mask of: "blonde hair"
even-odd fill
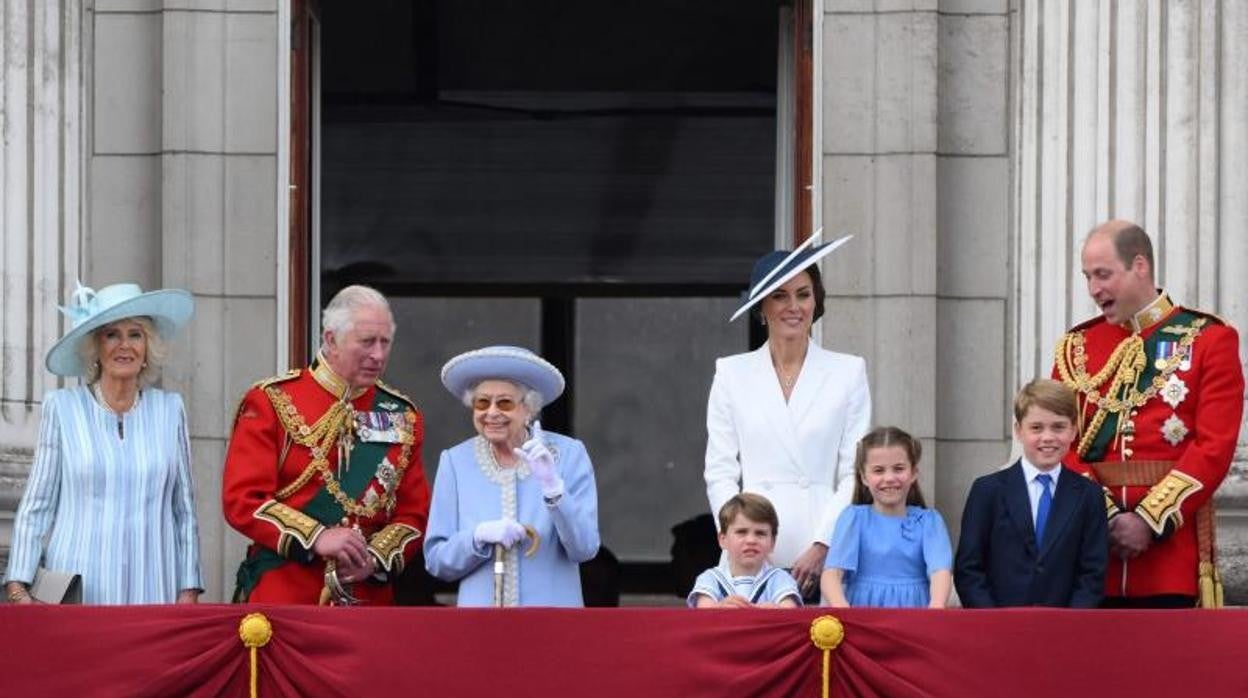
[[[101,376],[98,345],[100,336],[105,330],[121,322],[136,322],[140,327],[145,337],[145,350],[144,363],[138,375],[139,386],[149,386],[158,380],[170,347],[156,330],[153,322],[148,316],[135,316],[120,319],[97,328],[86,335],[79,341],[78,354],[84,368],[83,375],[88,385],[97,382]]]
[[[855,459],[855,487],[852,500],[852,504],[871,504],[874,500],[865,482],[865,463],[868,451],[875,448],[902,447],[912,468],[917,468],[922,454],[921,442],[896,426],[876,427],[866,434],[858,444]],[[911,486],[907,495],[906,504],[926,508],[925,500],[916,479]]]
[[[1013,407],[1015,422],[1021,424],[1028,411],[1033,407],[1038,407],[1068,419],[1074,424],[1078,419],[1078,409],[1076,395],[1073,390],[1061,382],[1046,378],[1037,378],[1026,384],[1016,396]]]

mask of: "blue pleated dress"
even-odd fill
[[[903,608],[908,607],[926,607],[930,601],[929,577],[932,573],[952,568],[952,554],[948,533],[941,516],[934,510],[909,505],[904,516],[891,516],[877,513],[871,505],[853,505],[845,510],[838,519],[824,568],[844,569],[843,584],[846,598],[851,606]]]

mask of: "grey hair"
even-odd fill
[[[389,304],[385,296],[371,287],[360,285],[351,285],[340,290],[329,302],[322,314],[322,329],[327,332],[331,332],[337,336],[349,332],[354,324],[356,311],[366,308],[383,308],[391,319],[390,325],[392,334],[397,327]]]
[[[538,391],[518,381],[502,378],[496,379],[484,379],[473,384],[463,392],[462,401],[465,407],[472,408],[475,392],[485,380],[498,380],[511,384],[521,392],[520,402],[529,414],[530,421],[538,418],[544,401],[542,394]]]
[[[157,381],[169,352],[169,345],[155,329],[153,321],[148,316],[135,316],[122,319],[102,326],[85,335],[79,343],[77,351],[84,368],[83,375],[88,385],[93,384],[101,378],[101,369],[98,346],[99,336],[105,329],[122,321],[133,321],[139,324],[145,337],[145,351],[144,364],[138,375],[139,386],[149,386]]]

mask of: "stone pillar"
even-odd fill
[[[45,392],[61,385],[44,367],[44,355],[61,333],[64,325],[55,307],[67,297],[77,276],[82,224],[83,145],[85,137],[82,118],[84,87],[81,59],[83,44],[80,0],[8,0],[0,13],[0,227],[0,308],[4,308],[0,324],[0,571],[6,565],[13,516],[28,473],[38,429],[39,405]]]
[[[939,5],[937,204],[937,295],[935,364],[937,437],[935,459],[939,469],[935,492],[936,505],[946,517],[952,534],[957,536],[965,497],[974,479],[1007,463],[1010,451],[1012,385],[1007,380],[1006,330],[1009,316],[1009,252],[1010,176],[1009,70],[1010,60],[1008,0],[942,0]]]
[[[874,403],[873,423],[898,425],[924,440],[921,485],[955,532],[970,481],[1004,463],[1010,451],[1004,339],[1008,309],[1009,131],[1008,110],[1009,20],[1005,0],[829,0],[825,5],[822,36],[823,223],[833,236],[852,231],[858,238],[827,262],[828,315],[823,324],[824,345],[867,356]]]
[[[1012,11],[1012,46],[1017,55],[1012,121],[1016,131],[1012,231],[1013,287],[1017,289],[1009,334],[1011,383],[1016,386],[1050,369],[1053,346],[1067,325],[1096,314],[1081,277],[1079,255],[1082,238],[1099,221],[1115,216],[1137,220],[1152,236],[1156,247],[1158,279],[1177,302],[1216,312],[1242,331],[1248,326],[1248,238],[1242,233],[1248,210],[1248,90],[1242,78],[1248,68],[1248,49],[1241,40],[1248,32],[1248,4],[1218,0],[1180,1],[1067,2],[1063,0],[1017,0]],[[1243,431],[1233,471],[1219,492],[1221,549],[1229,602],[1248,602],[1248,522],[1248,485]]]
[[[206,600],[228,601],[245,545],[222,518],[220,488],[225,446],[238,400],[253,382],[277,372],[278,200],[277,168],[278,118],[278,20],[276,0],[218,1],[166,3],[158,31],[164,53],[157,85],[161,91],[160,168],[161,277],[163,285],[187,288],[195,295],[196,317],[166,376],[166,384],[186,396],[189,411]]]

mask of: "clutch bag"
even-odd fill
[[[36,600],[50,604],[80,604],[82,600],[82,587],[80,574],[52,570],[40,567],[37,571],[29,592]]]

